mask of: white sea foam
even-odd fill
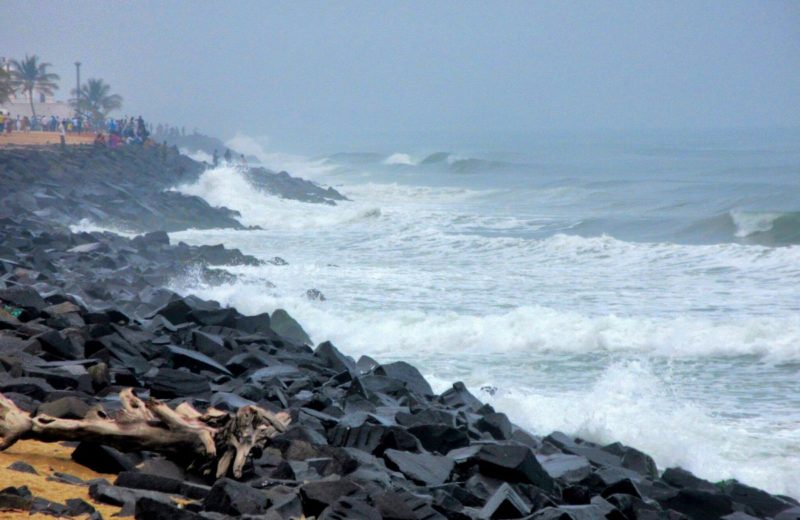
[[[180,153],[187,156],[192,159],[199,162],[204,162],[208,164],[213,164],[213,159],[212,155],[206,152],[201,150],[197,150],[192,152],[184,148],[180,148]]]
[[[500,385],[495,395],[480,395],[498,409],[507,412],[526,428],[543,435],[558,429],[598,443],[622,442],[636,447],[653,456],[660,468],[680,466],[712,481],[733,478],[772,492],[800,496],[800,454],[797,450],[796,424],[800,416],[770,417],[727,417],[695,400],[680,396],[675,387],[684,383],[672,379],[668,371],[659,373],[646,362],[629,361],[611,364],[598,379],[581,390],[544,393],[540,390],[490,381],[486,383]]]
[[[416,162],[412,159],[410,155],[405,153],[394,153],[386,158],[383,163],[387,165],[407,165],[411,166],[416,165]]]
[[[100,224],[88,218],[84,218],[78,222],[69,226],[70,231],[74,233],[89,232],[109,232],[128,237],[133,237],[140,233],[138,233],[106,224]]]
[[[735,237],[744,238],[752,235],[756,233],[769,231],[772,227],[774,222],[783,215],[781,213],[773,212],[757,212],[731,211],[730,215],[736,227]]]
[[[233,138],[226,142],[227,146],[238,153],[256,157],[261,164],[269,169],[276,171],[286,171],[296,176],[308,179],[317,180],[325,177],[335,167],[322,160],[311,160],[302,156],[270,151],[267,148],[270,140],[265,136],[252,137],[238,132]]]

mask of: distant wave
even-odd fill
[[[405,153],[395,153],[384,159],[383,163],[387,165],[403,165],[412,166],[416,165],[410,155]]]
[[[420,160],[416,160],[412,154],[401,152],[384,155],[373,153],[335,153],[322,158],[321,162],[328,165],[363,166],[367,165],[384,166],[400,166],[426,168],[431,168],[458,173],[479,173],[499,170],[499,169],[524,167],[524,165],[509,162],[465,156],[449,152],[440,151],[429,154]]]
[[[797,243],[800,239],[800,212],[757,212],[731,211],[730,216],[736,228],[736,237],[744,238],[767,233],[771,233],[776,239],[790,243]]]
[[[713,242],[727,242],[731,241],[769,246],[780,246],[800,244],[800,211],[784,212],[748,211],[733,210],[698,222],[681,231],[680,236],[696,241]]]

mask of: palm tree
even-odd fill
[[[116,94],[110,94],[110,86],[101,79],[96,79],[92,78],[80,87],[80,94],[74,88],[71,93],[78,99],[77,106],[79,112],[90,115],[93,121],[99,121],[104,120],[109,113],[114,110],[120,109],[122,105],[122,97]],[[73,100],[73,105],[77,102]]]
[[[24,59],[20,61],[16,60],[11,60],[13,83],[15,87],[28,94],[31,107],[32,115],[35,119],[36,115],[33,100],[33,94],[34,90],[45,95],[52,95],[54,90],[58,89],[57,82],[60,78],[58,74],[48,72],[48,68],[51,67],[51,63],[40,62],[39,57],[35,55],[31,56],[26,55]]]
[[[11,74],[4,68],[0,67],[0,104],[3,104],[7,102],[15,92],[16,90],[13,83]]]

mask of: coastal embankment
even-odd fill
[[[541,437],[524,430],[457,382],[436,393],[417,368],[403,361],[384,363],[364,355],[355,360],[327,341],[313,345],[303,326],[282,309],[251,316],[215,302],[167,290],[170,281],[183,276],[214,286],[234,283],[232,267],[256,265],[265,261],[224,246],[176,244],[167,233],[189,229],[244,228],[237,213],[172,189],[199,180],[206,166],[166,147],[110,149],[89,147],[0,149],[0,394],[0,437],[11,442],[10,432],[22,430],[15,467],[0,469],[1,474],[31,473],[24,443],[62,440],[51,425],[117,427],[126,424],[119,396],[131,387],[152,408],[158,399],[174,409],[185,402],[207,416],[220,417],[249,406],[290,415],[290,425],[244,461],[241,477],[227,472],[217,479],[194,460],[141,448],[122,452],[103,445],[103,434],[71,439],[72,460],[94,471],[78,476],[54,471],[45,476],[74,487],[72,503],[18,483],[0,491],[0,508],[62,516],[82,514],[99,518],[98,503],[120,508],[120,515],[145,519],[286,518],[465,519],[494,518],[656,520],[746,520],[750,518],[797,519],[800,505],[794,498],[773,495],[734,480],[711,482],[680,468],[659,468],[648,454],[620,443],[598,445],[559,431]],[[252,189],[309,204],[340,205],[346,197],[337,191],[282,173],[256,168],[245,172]],[[124,230],[123,234],[70,228],[81,221]],[[9,422],[9,417],[38,417],[29,429]]]

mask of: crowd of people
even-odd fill
[[[76,115],[71,118],[58,118],[54,115],[30,117],[17,115],[16,118],[0,111],[0,135],[15,132],[57,132],[63,145],[68,134],[80,135],[95,134],[95,145],[102,144],[114,147],[126,144],[136,144],[143,145],[150,140],[152,126],[145,122],[142,116],[135,117],[111,118],[97,121],[81,115]]]
[[[43,115],[34,117],[16,115],[16,117],[0,112],[0,132],[8,133],[17,132],[45,131],[54,132],[59,131],[59,127],[63,126],[66,131],[72,133],[81,133],[93,131],[91,120],[78,116],[60,119],[53,115],[49,117]]]

